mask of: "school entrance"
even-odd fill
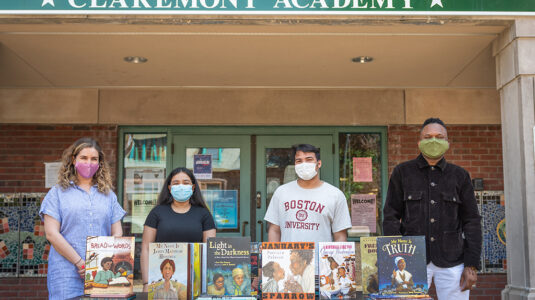
[[[137,235],[141,234],[146,216],[155,203],[167,173],[175,168],[184,166],[195,171],[207,205],[214,216],[219,236],[251,236],[252,241],[267,241],[267,226],[263,219],[267,207],[276,188],[297,178],[295,173],[291,147],[296,144],[309,143],[319,148],[322,164],[320,171],[321,179],[342,189],[350,199],[352,194],[373,194],[377,199],[376,228],[380,228],[384,186],[387,180],[386,161],[386,128],[378,127],[220,127],[189,128],[185,127],[157,128],[148,128],[125,127],[120,130],[122,142],[119,162],[121,186],[118,191],[128,215],[124,222],[128,232]],[[359,157],[369,160],[369,182],[354,182],[354,159]]]

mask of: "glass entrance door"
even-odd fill
[[[174,152],[172,162],[173,168],[184,166],[189,169],[194,171],[196,177],[200,184],[204,199],[214,218],[217,229],[217,236],[250,236],[250,196],[250,137],[237,135],[173,135]]]
[[[297,136],[258,136],[256,140],[256,168],[257,172],[256,181],[256,214],[256,241],[267,241],[267,224],[263,219],[268,205],[275,190],[281,185],[297,179],[294,169],[294,157],[292,157],[292,145],[299,144],[310,144],[319,148],[322,166],[319,172],[322,180],[333,184],[334,174],[333,168],[334,166],[333,141],[331,135],[319,135],[309,136],[305,135]]]

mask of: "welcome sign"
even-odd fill
[[[535,15],[535,0],[393,0],[0,0],[0,14],[282,14],[315,14],[334,15],[338,14],[371,15],[512,15]]]

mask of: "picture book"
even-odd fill
[[[433,298],[427,295],[386,295],[370,294],[364,299],[369,300],[398,300],[396,299],[405,300],[433,300]]]
[[[207,257],[206,261],[207,267],[207,295],[222,296],[226,295],[233,296],[247,296],[251,295],[251,272],[250,265],[251,261],[250,254],[250,237],[237,237],[235,238],[209,238],[207,242]]]
[[[257,298],[253,296],[209,296],[203,295],[199,297],[194,300],[257,300]]]
[[[191,288],[191,294],[195,298],[201,295],[202,289],[202,271],[203,253],[203,249],[204,243],[191,243],[190,245],[191,249],[190,254],[191,252],[191,260],[192,264],[191,273],[192,283]]]
[[[377,258],[379,285],[379,295],[426,295],[428,290],[426,264],[426,249],[424,236],[395,236],[391,237],[377,237]]]
[[[191,266],[190,247],[188,243],[151,243],[149,246],[148,286],[148,299],[175,299],[184,300],[191,299],[191,290],[192,282],[190,264]]]
[[[356,297],[355,268],[355,242],[320,242],[318,247],[319,267],[319,285],[320,299],[350,299]]]
[[[315,255],[315,243],[311,242],[276,242],[272,243],[262,243],[262,299],[314,299],[316,289],[315,272],[316,268]]]
[[[362,292],[362,272],[361,253],[360,242],[355,242],[355,266],[354,273],[355,271],[354,278],[355,278],[356,290]]]
[[[206,265],[207,253],[207,244],[205,243],[201,243],[203,244],[202,251],[202,255],[201,274],[201,295],[203,295],[207,293],[207,269]]]
[[[261,242],[251,242],[251,250],[250,254],[251,260],[251,296],[261,296],[261,273],[260,275],[261,267]]]
[[[361,265],[362,285],[362,294],[376,293],[379,291],[377,261],[377,246],[376,241],[377,237],[361,237],[360,240]]]
[[[88,236],[86,242],[86,249],[84,294],[94,297],[129,297],[133,295],[134,246],[135,238],[131,237],[95,236]]]

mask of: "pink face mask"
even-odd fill
[[[77,171],[82,177],[87,178],[92,178],[99,168],[99,164],[76,162],[75,167]]]

